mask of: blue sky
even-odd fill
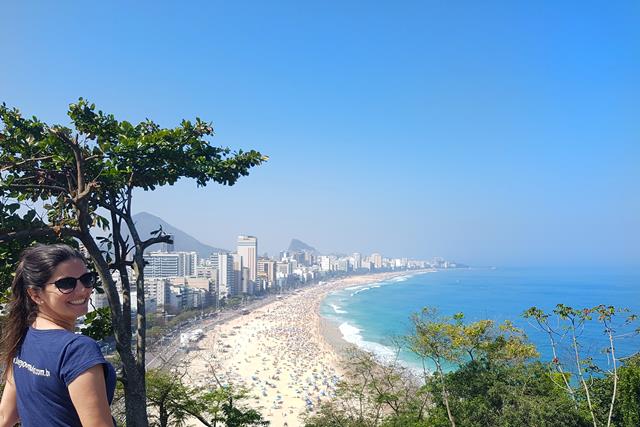
[[[261,251],[275,253],[296,237],[324,251],[359,252],[423,258],[439,255],[476,265],[640,265],[640,2],[277,2],[91,3],[41,1],[6,4],[0,17],[0,100],[50,122],[67,123],[66,106],[82,95],[103,109],[131,122],[150,117],[164,126],[174,126],[183,118],[201,117],[214,123],[217,145],[260,150],[271,159],[233,187],[211,186],[200,190],[190,181],[153,192],[136,194],[136,210],[153,213],[212,245],[233,248],[237,234],[257,234]]]

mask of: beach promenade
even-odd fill
[[[182,364],[190,381],[195,385],[226,383],[246,387],[249,391],[248,405],[259,410],[274,427],[286,426],[291,427],[303,425],[301,415],[315,411],[320,403],[331,398],[340,377],[340,355],[337,347],[341,347],[339,333],[336,327],[320,317],[319,312],[320,303],[326,294],[335,290],[379,281],[412,273],[405,271],[362,276],[354,276],[303,289],[212,328],[183,359]],[[195,418],[190,425],[201,425]]]

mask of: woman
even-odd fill
[[[71,426],[113,427],[114,423],[110,413],[110,405],[115,387],[115,373],[113,368],[104,358],[96,342],[88,337],[74,333],[77,318],[87,313],[89,299],[96,282],[96,274],[87,271],[85,259],[78,251],[66,245],[37,245],[23,252],[12,285],[12,294],[3,328],[2,351],[6,381],[0,404],[0,427],[12,426],[19,421],[24,427]]]

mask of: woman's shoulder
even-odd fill
[[[98,344],[91,337],[62,329],[37,329],[29,326],[29,330],[27,333],[27,341],[31,341],[40,347],[44,346],[51,349],[56,348],[60,349],[81,347],[99,348]]]
[[[67,347],[81,348],[85,349],[88,348],[92,350],[96,350],[100,352],[98,343],[90,337],[82,334],[74,333],[73,336],[67,338]]]

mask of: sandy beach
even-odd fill
[[[218,382],[245,386],[249,391],[250,397],[247,402],[251,407],[259,410],[274,427],[291,427],[303,425],[300,415],[315,411],[320,403],[334,395],[335,386],[340,377],[340,349],[346,345],[335,325],[319,316],[320,303],[327,293],[346,287],[375,282],[412,273],[405,271],[362,276],[355,276],[305,288],[213,328],[182,361],[188,375],[194,385],[203,385]],[[201,425],[198,420],[189,425]]]

